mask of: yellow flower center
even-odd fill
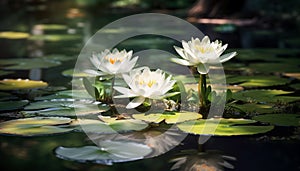
[[[124,60],[121,58],[114,58],[110,57],[106,57],[104,58],[112,64],[115,64],[117,62],[121,62]]]
[[[150,80],[146,83],[144,80],[140,80],[139,83],[141,85],[145,85],[146,84],[150,89],[156,82],[156,80]]]
[[[196,46],[197,50],[198,50],[202,53],[206,53],[211,52],[214,50],[213,48],[209,46],[210,47]]]

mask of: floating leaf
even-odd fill
[[[48,30],[66,30],[67,28],[67,26],[66,25],[54,24],[40,24],[33,26],[39,28],[37,29]]]
[[[60,100],[62,101],[48,101],[36,102],[32,103],[28,106],[26,106],[25,110],[33,110],[31,111],[23,111],[21,112],[25,115],[31,115],[52,116],[63,116],[72,117],[84,115],[97,114],[110,110],[109,106],[92,103],[77,101],[76,102],[72,101],[66,101]],[[42,109],[40,110],[35,110],[37,109]]]
[[[6,92],[0,92],[0,101],[14,100],[18,99],[18,97]]]
[[[167,124],[171,124],[178,123],[190,120],[194,120],[197,119],[202,118],[202,115],[194,112],[189,112],[183,111],[185,112],[169,112],[159,113],[141,114],[136,114],[132,115],[133,118],[143,120],[149,122],[159,123],[163,121],[164,120]]]
[[[0,111],[6,111],[19,109],[23,108],[23,106],[27,105],[29,102],[27,100],[23,100],[21,101],[10,101],[0,102]]]
[[[298,90],[300,89],[300,83],[296,83],[298,84],[292,84],[289,86],[295,89]]]
[[[9,74],[13,74],[15,72],[11,71],[8,71],[0,70],[0,76],[8,75]]]
[[[250,113],[272,113],[276,110],[274,108],[273,110],[273,105],[267,104],[259,104],[251,103],[248,103],[240,105],[235,104],[233,105],[229,105],[235,108],[237,108],[245,112]]]
[[[0,32],[0,38],[9,39],[25,39],[29,37],[30,35],[28,33],[20,32],[15,32],[10,31],[6,32]]]
[[[129,119],[124,119],[118,120],[114,118],[115,119],[105,120],[109,122],[103,122],[99,120],[83,119],[79,119],[75,121],[73,121],[71,125],[76,126],[81,126],[82,128],[77,129],[80,130],[83,128],[84,131],[89,133],[108,134],[113,134],[117,132],[119,133],[120,132],[137,131],[145,129],[147,126],[148,128],[148,124],[144,122],[139,120]]]
[[[61,99],[92,99],[92,97],[88,94],[86,90],[63,90],[65,91],[60,91],[52,95],[44,96],[40,97],[36,97],[35,100],[44,100]]]
[[[1,59],[0,62],[1,68],[7,69],[10,70],[27,70],[39,68],[48,68],[60,65],[62,63],[59,61],[53,60],[45,58],[17,58],[11,59]]]
[[[36,136],[47,135],[52,134],[69,132],[73,130],[73,129],[59,127],[59,125],[69,124],[72,120],[68,118],[54,117],[36,117],[32,118],[29,118],[13,120],[0,123],[0,133],[3,134],[17,135],[24,136]]]
[[[266,123],[269,123],[274,125],[283,126],[300,126],[300,115],[298,114],[268,114],[266,115],[261,115],[253,117],[254,120]]]
[[[276,63],[251,63],[249,66],[253,71],[266,73],[270,73],[275,72],[275,73],[282,72],[298,72],[300,71],[299,66],[297,61],[295,59],[294,63],[282,63],[284,62]]]
[[[0,80],[0,90],[12,90],[23,89],[27,89],[40,88],[48,86],[49,85],[45,82],[41,81],[37,81],[25,79],[26,80],[18,79],[3,79],[5,80]]]
[[[228,119],[220,118],[218,119],[210,119],[204,120],[202,119],[200,120],[184,122],[177,125],[178,128],[185,132],[200,135],[206,135],[223,136],[244,135],[250,135],[268,132],[274,128],[273,126],[266,126],[246,125],[249,124],[257,122],[253,120],[241,119]]]
[[[89,75],[83,72],[78,72],[77,70],[77,72],[72,69],[67,69],[69,70],[64,70],[62,73],[62,75],[69,77],[88,77]]]
[[[72,148],[60,147],[56,148],[55,151],[56,156],[63,159],[81,162],[91,162],[100,164],[111,165],[114,163],[124,162],[137,160],[142,159],[146,156],[152,152],[152,149],[146,145],[133,142],[119,141],[113,141],[107,140],[100,142],[100,147],[94,146],[88,146]]]
[[[262,103],[269,102],[285,102],[287,103],[295,101],[300,100],[300,98],[299,97],[291,96],[286,96],[288,94],[292,93],[292,92],[280,90],[249,90],[247,91],[242,91],[234,93],[233,94],[233,99],[249,102],[264,102]],[[285,96],[283,96],[284,94]]]
[[[34,35],[30,37],[29,36],[29,40],[42,40],[52,42],[65,41],[69,41],[80,40],[81,38],[81,36],[80,35],[70,34],[47,34],[43,35]]]
[[[276,76],[233,76],[235,77],[231,77],[227,78],[227,83],[232,84],[238,83],[238,85],[245,87],[264,87],[269,86],[282,85],[286,84],[290,82],[289,80],[285,78],[281,78]]]
[[[278,61],[278,62],[287,60],[284,58],[279,56],[286,56],[297,55],[299,52],[299,50],[295,49],[232,49],[230,50],[237,51],[239,54],[237,59],[244,61],[252,61],[259,60],[271,62]]]

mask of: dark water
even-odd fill
[[[26,32],[34,34],[37,24],[44,24],[53,23],[66,25],[68,29],[60,30],[48,30],[43,33],[60,34],[79,35],[79,39],[75,40],[54,41],[24,40],[0,40],[0,57],[3,59],[12,57],[17,58],[24,58],[37,57],[50,54],[60,54],[72,56],[75,59],[67,62],[62,61],[62,65],[52,68],[36,70],[20,70],[11,75],[0,76],[2,78],[28,78],[47,81],[52,86],[63,86],[71,88],[70,79],[59,74],[66,69],[73,68],[76,62],[76,58],[87,39],[103,26],[114,20],[140,11],[118,12],[106,10],[77,8],[75,4],[70,1],[54,1],[50,2],[31,3],[29,2],[7,3],[3,2],[6,6],[0,7],[1,13],[1,20],[0,31],[7,31],[9,30]],[[89,163],[81,163],[69,161],[65,161],[56,157],[53,153],[54,149],[59,146],[78,146],[90,144],[85,134],[79,133],[70,133],[66,134],[43,137],[30,138],[9,136],[0,136],[0,169],[4,171],[33,170],[56,171],[75,170],[87,170],[92,171],[101,170],[105,171],[128,170],[139,170],[150,171],[157,170],[161,171],[170,169],[172,165],[168,162],[177,153],[183,149],[198,149],[197,136],[189,136],[181,145],[165,154],[149,159],[134,161],[106,166]],[[203,151],[214,150],[221,151],[223,154],[236,157],[238,160],[229,162],[236,168],[232,170],[247,171],[261,171],[270,170],[275,171],[286,170],[293,171],[300,170],[300,160],[299,151],[300,143],[299,139],[293,140],[279,139],[275,140],[271,140],[263,135],[256,136],[230,137],[226,138],[218,137],[213,137],[201,147]],[[234,32],[224,33],[215,32],[212,25],[200,25],[198,27],[206,34],[208,34],[215,38],[223,39],[232,48],[268,47],[277,48],[282,45],[282,41],[271,35],[277,34],[271,32],[260,37],[256,33],[256,29],[239,27]],[[152,47],[164,50],[172,51],[172,42],[168,45],[159,45]],[[143,45],[135,44],[128,46],[136,51],[144,49]],[[137,37],[137,39],[145,39],[145,37]],[[129,47],[125,45],[119,47]],[[289,133],[294,130],[288,130]],[[261,43],[264,41],[268,43]],[[281,135],[278,137],[285,137]]]

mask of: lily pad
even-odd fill
[[[296,83],[298,84],[292,84],[289,86],[297,90],[300,90],[300,83]]]
[[[231,105],[232,107],[237,108],[247,113],[260,113],[258,114],[267,113],[274,113],[275,109],[274,110],[273,105],[267,104],[261,104],[249,103],[245,103],[247,104],[237,105]]]
[[[12,90],[23,89],[27,89],[40,88],[48,86],[49,85],[45,82],[41,81],[37,81],[25,79],[26,80],[20,79],[3,79],[5,80],[0,80],[0,90]]]
[[[53,134],[69,132],[73,130],[74,129],[59,127],[61,125],[69,124],[72,120],[68,118],[56,117],[35,117],[33,118],[29,118],[13,120],[0,123],[0,133],[3,134],[15,135],[26,136],[37,136]]]
[[[66,30],[67,28],[67,26],[66,25],[56,24],[40,24],[33,26],[43,30]]]
[[[287,58],[278,57],[281,55],[296,55],[300,51],[296,49],[232,49],[230,50],[237,51],[239,54],[237,58],[238,59],[243,61],[247,61],[260,60],[270,62],[278,61],[279,62],[287,60],[285,59]]]
[[[250,135],[268,132],[274,128],[274,126],[267,126],[247,125],[249,124],[257,122],[253,120],[241,119],[226,119],[222,118],[216,119],[217,118],[214,119],[200,120],[184,122],[177,125],[178,128],[183,131],[188,133],[200,135],[204,135],[223,136],[227,136],[246,135]]]
[[[164,121],[168,124],[171,124],[183,122],[185,121],[198,119],[202,118],[202,115],[194,112],[189,112],[183,111],[185,112],[169,112],[159,113],[141,114],[133,114],[132,117],[136,119],[143,120],[149,122],[159,123],[163,121]]]
[[[30,37],[29,36],[29,40],[41,40],[51,42],[68,41],[80,40],[82,37],[80,35],[70,34],[48,34],[43,35],[34,35]]]
[[[60,91],[52,95],[43,96],[39,97],[36,97],[35,100],[44,100],[61,99],[92,99],[92,96],[89,95],[86,91],[87,90],[63,90],[65,91]]]
[[[273,73],[284,72],[288,72],[295,73],[300,71],[299,66],[297,61],[294,61],[294,63],[282,63],[284,62],[276,63],[252,63],[248,66],[254,71],[256,71],[264,73],[270,73],[275,72]]]
[[[262,115],[256,116],[251,119],[253,119],[261,122],[268,123],[279,126],[300,126],[300,115],[298,114],[268,114],[266,115]]]
[[[45,58],[17,58],[13,59],[9,58],[11,59],[1,59],[0,62],[1,68],[9,70],[27,70],[39,68],[48,68],[60,65],[62,63],[59,61],[53,60]]]
[[[119,141],[113,141],[108,140],[100,142],[100,147],[94,146],[88,146],[71,148],[61,147],[56,148],[55,151],[56,156],[62,159],[75,161],[82,162],[91,162],[99,164],[110,165],[114,163],[125,162],[137,160],[142,159],[146,156],[152,152],[152,149],[146,145],[133,142]]]
[[[10,101],[0,102],[0,111],[7,111],[19,109],[23,108],[23,107],[29,103],[27,100],[23,100],[19,101]]]
[[[123,132],[135,131],[139,131],[144,129],[149,126],[148,125],[148,124],[142,121],[133,119],[120,119],[122,120],[112,119],[108,121],[110,122],[103,122],[99,120],[85,119],[79,119],[72,122],[71,126],[76,126],[78,131],[84,131],[90,133],[107,134],[111,134]]]
[[[75,101],[69,101],[60,100],[56,101],[43,101],[31,103],[30,105],[25,107],[25,110],[32,110],[30,111],[22,111],[22,112],[25,116],[28,115],[32,115],[51,116],[63,116],[72,117],[84,115],[96,114],[110,110],[109,106],[95,103],[90,103],[82,101],[83,102],[79,101],[73,102]],[[36,110],[39,109],[41,110]]]
[[[18,99],[18,97],[13,95],[10,93],[4,92],[0,92],[0,101],[14,100]]]
[[[289,80],[285,78],[281,78],[276,76],[233,76],[235,77],[231,77],[227,78],[227,83],[232,84],[237,84],[244,87],[264,87],[271,86],[282,85],[286,84],[290,82]]]
[[[295,96],[286,96],[286,95],[294,92],[279,90],[249,90],[247,91],[242,91],[234,93],[233,94],[233,99],[239,100],[247,102],[260,102],[264,103],[269,102],[275,103],[276,102],[285,102],[287,103],[296,101],[300,100],[300,98]]]
[[[25,39],[29,37],[30,35],[28,33],[20,32],[6,31],[8,32],[0,32],[0,38],[7,39]]]
[[[11,71],[8,71],[0,70],[0,76],[8,75],[9,74],[13,74],[15,72]]]
[[[62,75],[69,77],[88,77],[89,75],[87,73],[75,71],[75,73],[73,69],[67,69],[69,70],[64,70],[62,73]]]

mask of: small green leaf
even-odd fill
[[[162,113],[158,113],[142,114],[133,114],[132,117],[136,119],[143,120],[149,122],[159,123],[163,121],[164,121],[168,124],[172,124],[186,121],[191,120],[202,118],[202,115],[194,112],[166,112]]]
[[[300,126],[300,115],[298,114],[267,114],[265,115],[261,115],[253,117],[252,119],[262,122],[280,126]]]
[[[249,124],[257,122],[253,120],[241,119],[226,119],[222,118],[216,119],[217,118],[213,119],[209,119],[205,120],[204,119],[193,121],[184,122],[177,125],[178,128],[183,131],[188,133],[200,135],[204,135],[223,136],[246,135],[250,135],[268,132],[274,128],[273,126],[266,126],[246,125]]]

